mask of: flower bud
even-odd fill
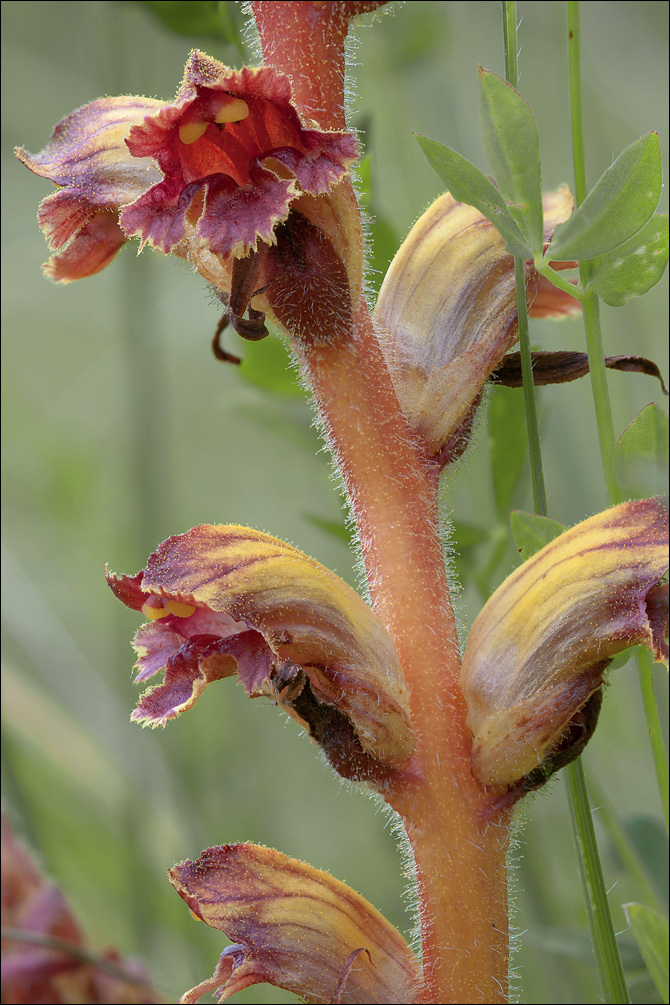
[[[374,311],[382,345],[400,404],[411,429],[418,435],[429,457],[437,458],[472,416],[485,383],[519,336],[513,259],[496,228],[477,209],[456,201],[448,192],[438,198],[415,224],[390,265]],[[538,316],[555,317],[578,309],[578,302],[550,285],[527,263],[527,297]],[[570,215],[573,200],[566,187],[545,199],[545,239],[549,239],[555,227]]]

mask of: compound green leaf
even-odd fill
[[[587,289],[592,290],[608,304],[617,307],[623,306],[630,298],[645,295],[661,278],[668,263],[668,214],[655,214],[647,224],[632,238],[608,253],[591,260]]]
[[[630,144],[604,173],[584,201],[564,224],[557,228],[546,258],[553,260],[588,260],[604,254],[624,243],[640,231],[655,212],[660,198],[662,186],[662,173],[660,143],[657,133],[651,131]]]
[[[495,179],[512,217],[525,237],[534,255],[541,254],[543,246],[543,217],[541,187],[541,169],[539,136],[536,122],[529,104],[517,90],[499,76],[479,67],[481,120],[484,141]]]

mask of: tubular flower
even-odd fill
[[[564,532],[517,569],[490,598],[475,621],[465,650],[461,679],[473,741],[473,769],[480,781],[496,789],[523,791],[541,785],[554,770],[576,757],[590,736],[597,719],[603,674],[612,656],[636,644],[648,646],[657,661],[667,662],[668,592],[660,581],[667,567],[667,503],[657,498],[624,503],[597,515]]]
[[[233,70],[195,49],[188,60],[180,89],[173,103],[133,97],[99,99],[71,114],[57,126],[49,144],[35,157],[18,148],[16,154],[30,170],[60,185],[60,191],[42,202],[38,220],[56,253],[45,269],[55,280],[68,281],[90,275],[105,267],[126,240],[135,237],[164,253],[189,259],[216,288],[229,309],[230,321],[245,337],[263,337],[262,312],[249,306],[253,296],[267,287],[265,306],[275,301],[279,317],[292,331],[293,315],[284,305],[280,273],[288,268],[298,273],[312,296],[330,297],[336,306],[359,296],[361,264],[360,251],[347,234],[347,225],[357,226],[358,215],[342,183],[359,151],[353,134],[312,128],[301,120],[292,103],[289,78],[271,68]]]
[[[452,459],[457,453],[459,429],[471,419],[485,384],[519,336],[513,258],[506,251],[503,239],[495,228],[477,209],[455,201],[448,192],[437,199],[416,223],[392,261],[382,286],[374,314],[389,369],[403,412],[431,458]],[[533,317],[559,317],[579,309],[579,303],[540,277],[529,262],[526,270],[528,303]],[[566,186],[545,199],[545,241],[549,241],[556,227],[570,216],[574,202]]]
[[[402,937],[374,907],[351,888],[327,874],[269,848],[248,844],[217,847],[206,850],[196,862],[186,861],[169,870],[169,880],[197,918],[225,933],[233,942],[222,954],[213,976],[182,996],[181,1003],[196,1003],[203,994],[217,989],[216,997],[220,1002],[252,984],[268,983],[285,989],[312,1003],[414,1003],[420,976],[418,963]]]
[[[107,575],[112,590],[130,609],[141,610],[150,621],[138,630],[134,644],[139,657],[137,681],[144,681],[164,670],[164,682],[144,693],[131,718],[151,726],[161,726],[191,707],[208,683],[237,673],[249,696],[269,695],[308,731],[340,773],[348,777],[381,777],[386,767],[406,762],[414,747],[406,690],[392,640],[367,604],[341,579],[296,549],[268,535],[244,527],[204,525],[164,542],[149,559],[146,569],[132,577]]]

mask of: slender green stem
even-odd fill
[[[621,494],[615,478],[613,457],[615,445],[615,439],[610,400],[608,390],[600,321],[599,301],[595,294],[589,292],[582,301],[583,317],[594,405],[603,467],[609,503],[614,505],[621,501]],[[580,277],[582,286],[587,286],[589,263],[582,263],[580,267]]]
[[[581,761],[579,758],[569,765],[568,772],[570,798],[569,802],[573,833],[580,835],[576,845],[580,873],[587,895],[585,899],[593,941],[595,960],[601,983],[604,1001],[608,1003],[626,1003],[630,1001],[625,982],[622,964],[613,931],[611,914],[605,888]]]
[[[550,267],[549,262],[552,256],[548,255],[546,256],[537,258],[534,263],[536,270],[547,279],[555,286],[564,292],[569,294],[582,302],[588,294],[578,285],[572,283]]]
[[[525,262],[521,257],[515,257],[515,273],[520,352],[523,382],[523,388],[534,504],[535,510],[539,515],[547,515],[547,505],[543,471],[532,365],[526,297]],[[517,49],[517,17],[515,0],[503,0],[502,7],[503,34],[506,80],[516,88],[518,80]]]
[[[517,16],[515,0],[502,0],[503,37],[506,80],[514,87],[517,87],[518,79],[517,46]]]
[[[584,148],[582,105],[580,26],[580,12],[578,0],[568,0],[568,44],[571,122],[574,176],[575,180],[575,197],[578,206],[585,198],[587,193]]]
[[[595,957],[606,1002],[629,1002],[606,893],[581,764],[578,760],[570,765],[568,770],[571,816],[579,866],[582,879]],[[547,515],[534,393],[525,294],[525,262],[515,259],[515,271],[519,320],[519,336],[535,508],[538,514]],[[503,2],[505,61],[509,81],[514,87],[517,82],[516,4],[512,2]]]
[[[647,865],[629,834],[621,822],[615,808],[593,776],[589,780],[589,787],[598,816],[627,872],[638,886],[638,895],[645,903],[660,912],[664,910],[654,886]]]
[[[520,258],[515,258],[516,293],[519,330],[519,343],[522,373],[524,401],[527,429],[531,475],[535,512],[546,517],[548,513],[537,413],[526,300],[525,271],[525,262]]]
[[[612,506],[622,500],[614,475],[613,456],[615,442],[613,422],[608,391],[600,322],[599,302],[594,293],[588,293],[582,301],[584,323],[593,397],[603,466],[609,501]],[[576,204],[580,204],[587,195],[582,107],[580,32],[580,11],[579,0],[568,0],[568,45],[571,117]],[[589,273],[589,263],[582,263],[580,267],[581,285],[584,289],[588,285]]]
[[[621,502],[622,495],[614,471],[614,456],[615,440],[601,333],[599,300],[595,293],[588,293],[583,302],[584,320],[593,394],[608,495],[612,505]],[[568,10],[571,111],[573,127],[573,156],[575,171],[575,190],[578,206],[587,196],[587,184],[584,149],[584,127],[582,119],[582,66],[580,46],[580,5],[578,0],[569,0]],[[668,770],[648,657],[644,668],[638,656],[640,684],[661,801],[667,827],[668,821]],[[589,262],[584,262],[580,270],[582,285],[586,286],[589,280]]]
[[[579,759],[568,767],[571,818],[595,956],[605,1002],[629,1002],[628,995],[601,868],[581,763]],[[606,380],[598,301],[594,294],[588,294],[582,302],[587,347],[600,447],[610,503],[619,501],[613,468],[614,432]],[[568,0],[568,28],[569,74],[574,173],[577,205],[582,202],[586,194],[586,185],[582,109],[579,1]],[[586,287],[588,280],[588,265],[582,264],[580,268],[581,286]]]
[[[599,301],[595,294],[589,292],[582,301],[584,323],[592,389],[603,467],[609,502],[613,505],[621,501],[622,497],[614,472],[614,459],[615,437],[608,389],[600,323]],[[583,136],[579,0],[568,0],[570,98],[571,104],[575,190],[577,205],[582,202],[587,193]],[[660,795],[667,827],[668,819],[668,772],[657,706],[654,695],[650,666],[644,671],[638,657],[639,675],[645,713],[656,771]],[[586,262],[580,266],[580,279],[582,287],[588,286],[590,264]]]
[[[613,458],[615,440],[603,351],[598,298],[590,292],[583,300],[583,313],[592,389],[605,479],[610,504],[621,502],[622,495],[615,477]],[[577,205],[582,202],[587,194],[583,134],[581,76],[579,0],[568,0],[570,94],[571,106],[575,187]],[[646,656],[646,670],[638,659],[640,684],[661,801],[667,826],[668,822],[668,771],[657,705],[654,695],[650,664]],[[589,262],[581,264],[580,272],[581,286],[586,287],[589,277]]]
[[[652,662],[648,650],[639,647],[636,654],[639,682],[645,715],[649,731],[651,749],[664,816],[667,830],[669,819],[669,803],[668,799],[669,785],[668,764],[663,739],[657,699],[654,690],[653,671]]]

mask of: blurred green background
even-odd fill
[[[212,972],[224,939],[193,920],[165,879],[165,868],[214,844],[253,839],[328,870],[361,891],[405,933],[410,929],[399,857],[388,820],[376,803],[338,781],[295,726],[262,700],[251,704],[231,680],[212,688],[194,710],[162,732],[143,731],[127,720],[138,693],[129,675],[136,618],[114,601],[104,582],[103,566],[134,573],[162,538],[202,522],[245,523],[291,541],[354,584],[356,564],[343,537],[327,529],[344,515],[306,400],[285,371],[279,345],[260,344],[242,373],[215,361],[208,347],[220,312],[201,279],[181,263],[127,247],[105,273],[62,289],[40,276],[47,249],[34,219],[38,202],[51,188],[11,158],[13,144],[37,153],[63,115],[103,93],[136,93],[171,98],[192,44],[239,66],[239,48],[219,38],[179,35],[166,28],[147,4],[104,2],[10,2],[2,4],[3,31],[4,585],[3,789],[5,804],[75,907],[95,946],[112,944],[145,960],[157,985],[170,1001]],[[503,73],[500,4],[430,2],[401,4],[357,30],[352,124],[360,129],[371,164],[371,206],[379,220],[375,263],[381,270],[413,221],[441,189],[411,134],[418,131],[447,142],[487,171],[478,125],[476,64]],[[523,1000],[541,1003],[598,1000],[562,780],[525,804],[512,883],[516,927],[525,933],[517,956]],[[589,178],[592,184],[625,144],[656,127],[667,151],[667,5],[653,2],[587,3],[582,4],[585,108]],[[665,841],[632,663],[612,677],[598,731],[585,756],[586,772],[613,803],[653,869]],[[568,525],[606,507],[588,380],[540,391],[541,424],[550,513]],[[545,189],[571,179],[564,3],[519,3],[520,88],[533,106],[541,131]],[[480,542],[459,550],[465,585],[458,604],[465,629],[482,605],[476,583],[495,543],[473,528],[496,528],[488,426],[482,417],[474,445],[443,497],[445,509]],[[606,352],[650,355],[668,376],[666,279],[643,300],[602,312]],[[617,437],[648,401],[666,402],[656,381],[641,375],[614,373],[609,377]],[[596,812],[617,931],[627,927],[619,904],[645,895],[625,871]],[[580,319],[532,327],[532,344],[550,349],[583,347]],[[624,940],[636,1001],[654,1001],[634,948]],[[495,587],[518,561],[511,544],[487,580]],[[238,1001],[292,1001],[276,989],[251,988]],[[532,508],[526,474],[513,490],[512,507]],[[498,392],[496,408],[515,412],[517,392]],[[229,17],[241,25],[242,9],[230,3]]]

